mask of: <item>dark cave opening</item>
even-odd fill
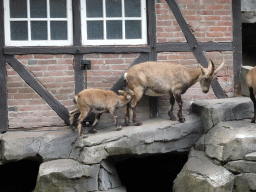
[[[7,163],[0,166],[0,174],[1,172],[0,179],[1,182],[0,187],[0,191],[3,192],[30,192],[34,190],[35,189],[37,177],[39,169],[41,162],[40,160],[30,160],[27,159],[23,160],[19,160],[21,161]]]
[[[127,158],[124,158],[124,160],[119,160],[116,164],[116,168],[122,183],[126,188],[127,192],[156,191],[167,191],[171,192],[172,188],[173,182],[177,175],[181,170],[188,159],[188,152],[183,152],[181,153],[176,153],[160,154],[141,157],[136,156]]]

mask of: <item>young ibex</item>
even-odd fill
[[[88,137],[83,133],[82,128],[82,121],[86,118],[89,113],[90,112],[94,112],[96,114],[95,117],[91,130],[91,132],[96,132],[95,127],[95,126],[99,120],[102,113],[107,112],[108,112],[114,117],[115,123],[117,130],[121,130],[121,126],[117,125],[118,121],[117,116],[117,109],[129,103],[134,95],[133,91],[127,88],[126,88],[122,91],[123,90],[118,90],[118,91],[120,95],[119,96],[114,92],[110,90],[92,89],[86,89],[80,92],[76,95],[74,99],[74,103],[76,104],[76,109],[72,111],[69,113],[70,117],[70,124],[73,125],[74,121],[74,115],[80,113],[80,115],[78,119],[78,128],[79,134],[84,137]]]
[[[126,107],[125,124],[129,125],[131,116],[133,119],[133,123],[136,125],[141,125],[141,122],[136,121],[136,115],[134,110],[138,101],[142,98],[143,94],[151,96],[160,96],[166,94],[170,94],[170,109],[168,113],[171,120],[177,120],[173,114],[173,106],[176,100],[178,103],[178,118],[181,123],[185,122],[185,119],[182,114],[182,103],[181,94],[185,93],[187,89],[199,81],[203,92],[206,93],[208,92],[212,80],[214,76],[224,65],[224,61],[216,70],[212,61],[210,61],[207,69],[200,65],[200,68],[187,68],[181,65],[177,64],[172,64],[168,62],[147,62],[132,66],[124,75],[124,78],[126,82],[126,87],[134,91],[134,96],[132,100]]]
[[[253,101],[254,107],[254,117],[253,117],[251,122],[254,123],[255,123],[256,115],[256,97],[255,99],[256,95],[256,67],[253,68],[247,73],[246,78],[246,82],[249,87],[249,91],[251,100]]]

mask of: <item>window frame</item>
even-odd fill
[[[108,45],[147,45],[148,41],[147,40],[147,13],[146,0],[140,0],[141,4],[141,17],[125,17],[124,14],[125,10],[124,5],[124,0],[121,0],[122,4],[122,17],[106,17],[105,0],[103,0],[103,17],[94,17],[88,18],[86,14],[86,0],[80,0],[81,6],[81,21],[82,45],[85,46],[89,45],[93,46]],[[140,20],[141,22],[141,39],[125,39],[125,21],[127,20]],[[97,40],[88,40],[87,37],[87,21],[103,21],[103,39]],[[121,20],[122,22],[122,39],[107,39],[106,28],[106,21]]]
[[[30,0],[26,0],[27,2],[27,17],[25,18],[11,18],[10,15],[10,0],[4,0],[4,16],[5,38],[5,46],[68,46],[73,45],[73,24],[72,1],[70,0],[66,0],[67,12],[67,17],[65,18],[50,18],[50,0],[46,0],[47,4],[47,18],[31,18],[30,15]],[[27,21],[28,27],[28,40],[11,40],[11,31],[10,27],[11,21]],[[52,21],[66,21],[67,23],[67,40],[50,40],[50,22]],[[48,40],[31,40],[31,21],[47,21],[47,34]]]

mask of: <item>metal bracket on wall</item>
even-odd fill
[[[79,65],[81,65],[81,69],[84,70],[90,70],[91,68],[91,61],[89,60],[81,60],[81,64]]]

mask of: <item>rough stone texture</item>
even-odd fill
[[[245,156],[245,160],[252,161],[256,161],[256,152],[254,152],[252,153],[246,154]]]
[[[233,161],[229,162],[225,165],[225,169],[226,168],[231,171],[235,173],[256,173],[256,162],[241,160],[237,161]]]
[[[240,174],[236,176],[235,181],[234,192],[249,192],[256,191],[256,174],[254,173],[242,173],[244,174]]]
[[[88,166],[90,165],[84,165],[74,160],[68,159],[62,159],[60,160],[56,160],[47,162],[42,164],[39,171],[37,184],[35,192],[49,192],[58,191],[62,192],[63,191],[67,192],[82,191],[93,191],[98,190],[98,174],[100,165],[99,164]]]
[[[36,192],[65,191],[96,191],[119,192],[126,192],[126,188],[121,183],[114,165],[107,157],[118,155],[127,155],[131,154],[136,155],[173,152],[174,151],[188,151],[196,142],[202,134],[202,127],[200,118],[196,115],[186,115],[187,123],[180,123],[177,121],[172,121],[165,119],[151,119],[143,122],[143,126],[134,126],[126,127],[121,131],[116,132],[114,127],[99,130],[97,134],[89,134],[88,138],[80,138],[77,130],[73,130],[68,127],[58,128],[47,128],[28,131],[20,131],[8,132],[1,136],[1,146],[2,162],[7,163],[11,161],[16,161],[28,158],[40,158],[43,162],[40,167],[36,188]]]
[[[253,110],[252,101],[247,97],[234,97],[236,98],[220,99],[206,100],[196,101],[192,103],[192,111],[200,116],[201,116],[204,132],[206,133],[213,127],[222,121],[228,121],[239,120],[247,118],[252,118],[253,114]]]
[[[191,150],[189,160],[185,165],[182,170],[178,175],[174,182],[173,190],[176,192],[183,192],[187,191],[194,192],[202,191],[213,192],[217,191],[220,192],[231,192],[233,188],[234,182],[234,175],[226,169],[224,167],[215,165],[209,158],[205,156],[204,152],[193,150]]]
[[[122,186],[122,185],[117,172],[115,166],[112,162],[105,160],[101,162],[101,164],[99,174],[99,189],[102,191],[107,191],[109,189],[116,188]]]
[[[249,119],[246,120],[226,122],[222,122],[210,130],[204,137],[204,142],[205,152],[207,156],[218,159],[220,161],[227,162],[233,160],[233,161],[238,160],[242,160],[246,154],[250,153],[255,152],[256,134],[256,128],[255,124],[250,123]]]
[[[78,139],[74,145],[70,157],[78,160],[86,164],[93,164],[98,163],[110,156],[128,154],[138,155],[145,154],[164,153],[176,151],[188,151],[192,147],[202,134],[200,118],[194,115],[188,115],[186,123],[180,123],[162,119],[155,119],[144,121],[142,126],[137,126],[124,128],[121,132],[103,130],[99,133],[92,135],[85,139]]]
[[[70,151],[72,150],[72,143],[77,139],[77,134],[67,127],[63,128],[54,129],[51,131],[22,131],[8,132],[4,134],[1,141],[2,145],[2,158],[3,162],[14,161],[20,160],[24,158],[31,157],[36,157],[41,156],[44,161],[61,158],[69,158]]]

